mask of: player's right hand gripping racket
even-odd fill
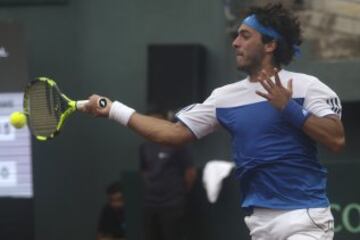
[[[32,134],[40,141],[45,141],[54,138],[59,133],[67,118],[78,109],[84,107],[88,100],[75,101],[70,99],[60,91],[55,81],[45,77],[39,77],[33,81],[26,87],[24,95],[24,113],[27,117],[27,123]],[[107,104],[107,99],[101,98],[98,103],[100,107],[105,108]]]

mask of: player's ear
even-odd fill
[[[264,44],[264,48],[266,53],[271,53],[275,52],[275,51],[277,47],[277,42],[275,41],[271,41],[269,42]]]

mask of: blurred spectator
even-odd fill
[[[184,148],[174,148],[151,142],[145,142],[140,147],[140,168],[144,182],[144,227],[146,240],[180,240],[185,238],[185,214],[186,196],[192,187],[196,176],[196,170],[194,166],[190,155],[188,149]],[[151,116],[164,119],[167,118],[165,113],[150,113]]]
[[[125,229],[124,206],[124,199],[120,182],[114,182],[108,186],[106,190],[107,196],[107,202],[103,208],[99,219],[97,233],[97,240],[125,240]]]

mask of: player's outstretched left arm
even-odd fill
[[[266,73],[267,72],[263,72],[259,80],[262,85],[267,92],[267,93],[256,91],[257,94],[267,99],[274,107],[283,112],[285,118],[286,118],[295,126],[302,129],[304,132],[314,140],[324,145],[332,151],[335,152],[339,152],[345,147],[345,135],[343,126],[340,119],[336,114],[323,117],[319,117],[304,111],[304,109],[292,99],[292,79],[289,80],[287,87],[284,87],[281,82],[277,73],[275,73],[275,81],[274,83]]]
[[[97,105],[100,98],[104,98],[97,95],[92,95],[89,99],[88,104],[81,111],[88,113],[96,117],[103,117],[112,119],[133,130],[140,135],[149,140],[161,144],[175,146],[180,146],[196,139],[192,132],[185,126],[181,123],[175,123],[165,120],[140,114],[127,106],[119,102],[112,102],[110,99],[106,98],[107,102],[107,106],[103,108]]]

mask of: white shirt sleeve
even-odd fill
[[[304,103],[304,108],[313,114],[319,117],[324,117],[324,116],[333,114],[338,115],[341,119],[341,113],[342,109],[340,100],[336,93],[326,85],[317,79],[309,86],[309,87],[306,93]]]
[[[186,107],[179,111],[176,115],[177,119],[188,127],[198,139],[199,139],[213,132],[219,125],[216,116],[216,112],[215,101],[216,89],[203,103],[195,104]]]

